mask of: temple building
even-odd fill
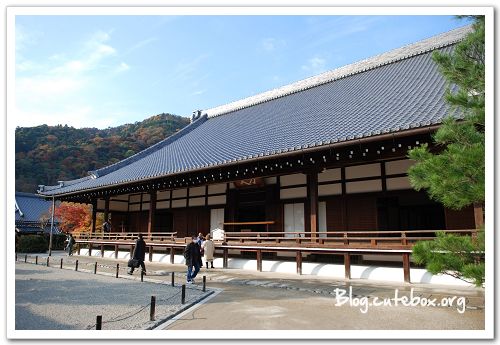
[[[94,212],[104,212],[105,219],[112,218],[113,232],[128,233],[175,233],[176,239],[221,228],[228,233],[268,233],[291,239],[303,238],[316,245],[345,246],[345,242],[335,244],[336,232],[349,233],[360,232],[359,239],[373,231],[373,238],[388,238],[400,235],[402,231],[427,230],[419,237],[425,237],[437,230],[474,229],[479,210],[471,208],[453,211],[430,199],[424,191],[417,192],[411,188],[406,170],[414,163],[407,158],[407,150],[426,143],[435,151],[431,137],[446,116],[460,118],[461,114],[451,109],[444,99],[447,83],[432,58],[433,51],[448,53],[472,29],[467,26],[266,92],[214,108],[194,112],[191,123],[180,131],[147,149],[117,163],[89,172],[88,176],[73,181],[61,181],[58,185],[38,187],[41,195],[59,200],[92,204]]]

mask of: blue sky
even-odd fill
[[[102,128],[138,121],[163,112],[187,116],[197,109],[206,109],[234,101],[375,55],[467,24],[467,20],[458,20],[451,16],[73,16],[56,15],[52,16],[16,16],[16,126],[25,126],[66,124],[77,127],[95,127]]]

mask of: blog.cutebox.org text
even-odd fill
[[[386,297],[382,298],[376,297],[370,298],[366,296],[362,297],[353,296],[352,287],[349,287],[349,290],[338,288],[334,289],[335,295],[335,306],[343,306],[358,307],[361,313],[367,313],[370,307],[455,307],[458,313],[462,314],[465,312],[466,302],[466,297],[452,296],[444,297],[440,299],[436,298],[428,298],[415,295],[413,287],[410,291],[409,295],[404,295],[400,293],[398,289],[395,289],[393,297]]]

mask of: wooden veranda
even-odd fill
[[[356,231],[344,232],[340,231],[324,232],[317,234],[306,232],[225,232],[223,240],[215,240],[216,256],[223,257],[223,268],[228,268],[229,250],[241,250],[255,253],[258,271],[262,271],[263,253],[294,253],[295,257],[297,274],[302,274],[302,266],[303,254],[320,254],[339,255],[343,257],[346,279],[351,279],[351,256],[364,254],[381,255],[393,254],[402,256],[404,277],[404,282],[410,282],[410,257],[413,245],[418,241],[435,239],[438,233],[451,233],[455,234],[477,236],[477,229],[464,229],[462,230],[418,230],[396,231]],[[132,254],[138,233],[123,233],[107,233],[79,234],[75,236],[78,254],[84,246],[88,247],[88,255],[91,256],[94,249],[99,250],[104,257],[105,247],[113,247],[117,259],[120,248],[128,248]],[[170,255],[170,263],[173,264],[176,251],[180,253],[191,239],[190,237],[177,237],[176,232],[145,234],[144,238],[148,249],[148,258],[151,262],[154,253],[164,253]]]

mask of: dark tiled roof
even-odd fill
[[[42,232],[46,234],[50,234],[50,224],[46,226],[42,229],[41,228],[39,223],[20,223],[16,224],[16,232],[24,234],[35,234],[40,233]],[[52,234],[57,234],[62,233],[61,231],[55,223]]]
[[[41,216],[45,213],[49,214],[52,204],[50,200],[46,200],[42,197],[38,195],[28,193],[16,192],[15,197],[16,205],[15,218],[16,224],[25,223],[39,223]],[[55,204],[58,205],[58,202]]]
[[[93,172],[92,176],[50,187],[41,187],[40,193],[48,195],[68,193],[147,179],[187,171],[291,151],[388,133],[392,133],[439,123],[449,114],[450,109],[443,99],[446,83],[431,57],[433,50],[451,52],[454,44],[470,32],[470,27],[464,27],[348,66],[237,102],[212,109],[177,134],[125,160]]]

